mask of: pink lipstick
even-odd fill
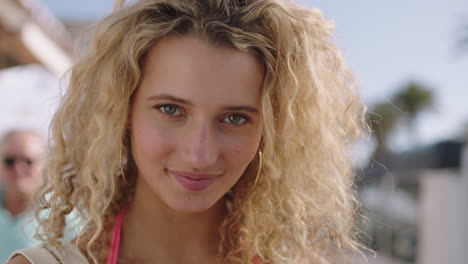
[[[213,182],[214,182],[219,175],[209,174],[198,174],[183,172],[176,171],[172,171],[168,170],[169,174],[173,176],[179,183],[187,189],[191,191],[200,191],[205,189]]]

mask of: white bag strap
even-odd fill
[[[27,260],[31,262],[31,264],[61,264],[63,263],[59,261],[58,257],[53,254],[48,250],[42,247],[33,247],[35,248],[31,248],[18,250],[12,253],[8,260],[10,260],[14,257],[18,255],[20,255],[24,256]]]
[[[63,250],[62,255],[57,249],[50,246],[44,245],[46,246],[18,250],[12,253],[9,260],[18,255],[22,255],[32,263],[30,264],[88,264],[88,262],[81,252],[72,244],[68,242],[62,242],[61,249]]]

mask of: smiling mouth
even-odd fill
[[[192,173],[177,171],[166,170],[169,175],[175,178],[176,181],[180,183],[183,187],[191,191],[201,191],[205,189],[215,181],[220,175],[218,174],[204,174]]]

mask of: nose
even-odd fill
[[[17,175],[25,176],[29,174],[31,167],[30,169],[30,165],[26,164],[26,162],[22,161],[17,161],[13,166],[13,168]]]
[[[184,139],[181,142],[182,157],[185,163],[195,171],[204,171],[209,170],[214,167],[218,160],[220,151],[219,150],[219,145],[215,128],[207,121],[194,121],[190,128],[185,130],[188,132],[183,135]]]

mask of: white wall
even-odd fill
[[[39,65],[27,65],[8,68],[0,71],[0,134],[2,134],[7,130],[25,128],[37,130],[47,135],[50,120],[58,104],[59,98],[59,80],[52,74],[43,67]]]
[[[463,163],[461,172],[462,174],[462,181],[461,185],[462,191],[462,208],[461,208],[464,213],[462,215],[462,222],[464,223],[462,232],[462,236],[464,240],[462,243],[464,256],[462,257],[465,259],[465,263],[468,262],[468,143],[464,149],[462,159]]]
[[[421,208],[419,236],[418,259],[418,264],[439,264],[443,263],[458,264],[466,264],[468,260],[466,238],[466,234],[467,223],[465,220],[467,205],[466,194],[467,190],[464,184],[465,179],[461,176],[459,172],[451,171],[446,171],[435,170],[431,171],[426,171],[421,177],[420,194]]]

